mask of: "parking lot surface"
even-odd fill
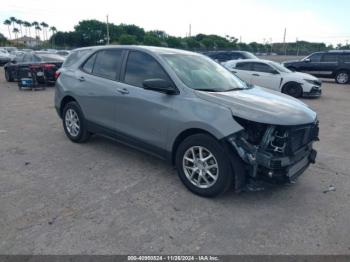
[[[56,114],[53,104],[54,87],[39,91],[19,91],[16,83],[5,83],[3,72],[0,68],[0,254],[212,254],[350,254],[350,85],[336,85],[331,80],[323,84],[323,96],[319,99],[302,99],[319,113],[321,141],[315,145],[318,152],[317,163],[309,168],[294,185],[268,188],[264,191],[236,194],[232,191],[216,199],[205,199],[190,193],[181,183],[172,167],[158,159],[102,137],[93,137],[87,144],[74,144],[65,137],[60,120]]]

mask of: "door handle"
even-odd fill
[[[82,76],[77,79],[81,82],[85,81],[85,78]]]
[[[254,76],[261,76],[258,74],[251,74]]]
[[[125,88],[116,88],[116,91],[122,94],[129,94],[129,91]]]

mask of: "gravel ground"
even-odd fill
[[[65,137],[61,124],[53,106],[54,88],[49,88],[43,91],[19,91],[16,84],[5,82],[2,68],[0,70],[0,254],[181,254],[350,254],[350,137],[350,86],[337,85],[330,81],[324,83],[323,96],[319,99],[304,99],[305,103],[309,104],[319,115],[321,133],[316,148],[319,152],[317,162],[308,169],[295,185],[270,188],[262,192],[236,194],[232,191],[216,199],[200,198],[185,189],[170,166],[155,158],[104,138],[95,137],[85,144],[73,144]],[[325,192],[332,185],[336,191]]]

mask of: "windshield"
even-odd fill
[[[280,64],[275,62],[270,62],[270,65],[276,69],[277,71],[285,73],[292,73],[292,71]]]
[[[258,57],[257,57],[253,54],[249,52],[244,52],[246,56],[246,59],[258,59]]]
[[[165,54],[161,55],[175,72],[182,82],[187,86],[192,89],[204,91],[221,92],[240,89],[245,89],[248,87],[241,80],[236,77],[226,69],[224,67],[213,61],[211,59],[201,55],[173,54]]]

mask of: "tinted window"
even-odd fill
[[[51,54],[43,54],[45,55],[40,54],[35,57],[34,56],[34,60],[37,60],[47,62],[63,62],[64,60],[64,58],[60,57],[62,56]]]
[[[23,56],[23,60],[21,61],[26,62],[31,62],[33,58],[34,57],[30,54],[27,54]]]
[[[263,63],[253,63],[253,68],[252,68],[253,70],[251,71],[263,72],[267,73],[271,73],[275,71],[275,70],[268,65]]]
[[[317,54],[312,54],[312,55],[308,57],[311,61],[312,62],[320,62],[322,54],[320,53],[315,53]]]
[[[350,53],[348,54],[344,54],[341,56],[343,61],[346,62],[350,62]]]
[[[63,67],[67,67],[70,66],[76,62],[76,61],[89,52],[90,52],[90,49],[82,49],[84,50],[80,50],[72,51],[70,54],[66,59],[63,65]]]
[[[99,51],[97,54],[93,68],[93,74],[103,77],[111,79],[119,79],[119,76],[122,59],[122,50],[105,50],[103,51]]]
[[[147,54],[139,52],[130,52],[128,58],[126,69],[125,78],[125,83],[136,86],[141,87],[144,80],[149,79],[162,79],[170,81],[170,80],[164,71],[154,58]]]
[[[338,58],[338,54],[334,54],[329,53],[325,54],[324,53],[322,60],[324,62],[337,62]]]
[[[240,70],[246,70],[250,71],[251,69],[251,63],[245,62],[241,62],[236,64],[236,68]]]
[[[14,59],[16,62],[23,62],[24,55],[21,53],[22,54],[17,54]]]
[[[83,70],[88,73],[92,73],[93,68],[96,56],[96,54],[93,55],[85,62],[83,66]]]

